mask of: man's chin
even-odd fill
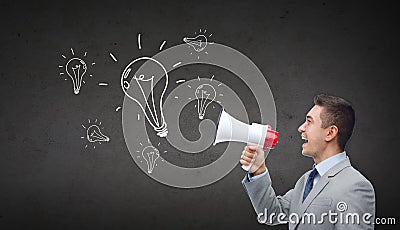
[[[312,154],[309,153],[303,149],[302,150],[302,155],[308,157],[312,157]]]

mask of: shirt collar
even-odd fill
[[[346,152],[344,151],[328,158],[316,165],[314,163],[314,167],[317,169],[318,173],[321,177],[330,169],[338,163],[343,160],[347,158]]]

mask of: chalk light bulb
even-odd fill
[[[70,78],[72,79],[73,85],[74,94],[79,94],[82,83],[82,81],[87,69],[87,65],[86,64],[82,59],[78,58],[73,58],[69,60],[66,65],[66,71]]]
[[[195,92],[195,96],[197,100],[197,107],[199,119],[203,119],[207,108],[215,99],[216,95],[216,91],[215,91],[214,87],[209,84],[203,84],[198,87],[197,88]]]
[[[204,50],[206,48],[207,44],[207,37],[205,35],[201,34],[197,36],[192,38],[191,37],[187,37],[183,38],[183,41],[187,44],[191,46],[196,50],[194,51],[200,52]]]
[[[99,126],[95,125],[92,125],[87,128],[87,136],[86,136],[88,141],[92,143],[97,142],[107,142],[110,140],[109,137],[103,134],[100,129]]]
[[[142,155],[146,162],[148,167],[147,170],[148,173],[152,173],[153,170],[156,164],[156,160],[160,157],[158,149],[152,146],[146,146],[142,151]]]
[[[161,63],[154,59],[149,57],[140,57],[129,63],[125,69],[122,74],[121,81],[121,86],[123,91],[128,98],[136,102],[141,108],[147,120],[156,132],[158,136],[162,137],[166,137],[168,133],[167,126],[164,118],[163,111],[163,97],[168,85],[168,74],[165,68]],[[131,83],[127,80],[132,70],[134,64],[138,62],[144,60],[150,67],[151,73],[142,73],[138,75],[133,75]],[[154,75],[158,75],[165,76],[165,80],[163,90],[160,95],[154,95]],[[159,103],[157,107],[154,98],[155,96],[159,97]]]

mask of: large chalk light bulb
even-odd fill
[[[196,50],[194,51],[200,52],[204,50],[206,48],[207,44],[207,37],[205,35],[201,34],[197,36],[192,38],[191,37],[187,37],[183,38],[183,41],[187,44],[191,46]]]
[[[168,133],[167,126],[164,117],[162,100],[163,102],[163,97],[168,85],[168,75],[166,70],[164,66],[158,61],[152,58],[148,57],[140,57],[129,63],[125,69],[122,74],[121,81],[121,86],[123,91],[128,98],[134,101],[139,105],[143,112],[147,120],[156,132],[158,136],[162,137],[166,137]],[[133,76],[131,82],[128,81],[128,76],[130,76],[134,64],[142,60],[146,61],[144,65],[148,64],[151,72],[143,72]],[[154,95],[154,77],[158,75],[162,77],[165,76],[165,80],[163,90],[160,95]],[[154,99],[155,96],[159,97],[159,103],[157,107]]]
[[[66,71],[70,78],[72,79],[73,85],[74,94],[79,94],[82,83],[82,81],[87,69],[87,65],[86,64],[82,59],[78,58],[71,58],[67,63],[65,67],[66,69]]]

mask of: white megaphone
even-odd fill
[[[247,143],[257,145],[265,151],[268,148],[273,149],[276,145],[278,141],[279,132],[272,130],[270,125],[263,125],[255,123],[249,125],[238,120],[234,118],[223,109],[222,108],[217,126],[215,139],[213,145],[215,145],[218,143],[229,141],[234,141]],[[252,160],[250,164],[246,166],[242,164],[242,168],[247,171],[248,171],[256,159],[256,155]]]

